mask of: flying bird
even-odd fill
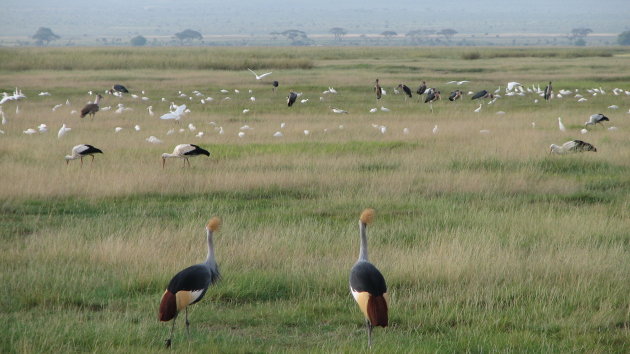
[[[177,273],[170,281],[162,297],[159,308],[159,313],[158,317],[160,321],[165,322],[173,320],[169,338],[164,342],[167,348],[171,346],[174,328],[176,319],[180,311],[186,309],[186,317],[185,321],[187,333],[189,332],[188,307],[189,306],[198,302],[204,297],[209,287],[217,282],[220,278],[219,269],[215,259],[213,238],[213,234],[219,230],[222,221],[217,217],[212,217],[206,226],[206,234],[208,250],[207,256],[205,262],[188,267]]]
[[[353,297],[358,304],[365,317],[366,326],[368,337],[368,347],[372,346],[372,329],[376,326],[387,327],[388,321],[387,286],[384,278],[381,273],[368,259],[367,227],[373,220],[375,213],[373,209],[365,209],[361,214],[359,223],[360,241],[360,245],[359,258],[352,268],[350,274],[350,290]]]
[[[265,77],[271,74],[272,74],[272,72],[268,72],[260,75],[257,74],[252,70],[248,68],[249,71],[255,75],[256,79],[256,80],[260,80]]]
[[[206,150],[196,145],[192,144],[179,144],[174,148],[173,153],[162,153],[162,165],[164,169],[166,158],[182,158],[184,161],[184,168],[187,162],[189,167],[190,167],[189,157],[193,157],[201,155],[210,156],[210,153]]]
[[[103,97],[102,95],[98,94],[97,94],[95,99],[93,103],[90,103],[84,106],[80,113],[80,117],[83,118],[87,115],[89,115],[93,118],[95,114],[95,113],[99,111],[99,105],[100,101]]]
[[[84,156],[92,156],[92,163],[94,159],[94,154],[99,153],[104,153],[100,149],[88,144],[81,144],[73,147],[71,151],[71,155],[66,155],[65,158],[67,165],[70,160],[80,159],[82,165]]]
[[[561,146],[554,144],[550,144],[550,153],[561,154],[581,152],[590,151],[597,152],[597,150],[592,144],[585,142],[581,140],[572,140],[566,142]]]

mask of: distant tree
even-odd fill
[[[583,28],[576,28],[572,29],[570,35],[569,33],[569,38],[573,40],[581,38],[583,39],[587,37],[588,35],[589,34],[593,32],[591,28],[585,28],[581,27]]]
[[[340,27],[334,27],[329,30],[329,32],[333,34],[335,38],[335,40],[341,41],[343,36],[347,34],[347,31],[344,29]]]
[[[449,28],[445,28],[447,29],[443,29],[440,31],[436,33],[443,36],[444,36],[446,40],[450,41],[454,35],[458,33],[456,30]]]
[[[37,44],[40,45],[48,44],[51,41],[61,38],[61,37],[53,33],[51,29],[49,28],[44,27],[40,27],[32,37],[34,39],[35,39]]]
[[[630,31],[626,31],[619,34],[618,39],[618,43],[625,46],[630,45]]]
[[[284,36],[291,41],[291,45],[300,46],[309,45],[313,42],[307,35],[304,31],[302,31],[294,29],[289,29],[291,30],[286,30],[280,33],[280,35]]]
[[[190,29],[187,29],[183,31],[175,34],[175,37],[181,41],[182,42],[187,41],[191,41],[197,39],[202,40],[203,38],[200,32],[195,31]]]
[[[414,44],[419,44],[421,43],[423,38],[432,34],[436,34],[434,30],[414,30],[405,34],[406,37],[410,38],[411,42]]]
[[[384,36],[386,39],[391,40],[391,38],[397,35],[398,34],[394,31],[385,31],[380,34],[380,35]]]
[[[147,41],[148,40],[144,37],[140,35],[139,35],[135,37],[134,37],[130,40],[130,44],[133,46],[142,46],[146,45]]]

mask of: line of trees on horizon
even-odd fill
[[[402,36],[396,32],[391,30],[384,31],[379,34],[388,42],[400,37],[405,39],[412,45],[434,45],[438,44],[451,43],[453,39],[459,32],[451,28],[446,28],[438,31],[431,29],[418,29],[409,31]],[[289,29],[279,32],[275,31],[270,33],[271,39],[275,41],[279,37],[283,37],[288,40],[290,45],[297,46],[303,46],[314,45],[315,41],[309,37],[307,33],[303,31],[295,29]],[[40,46],[45,46],[56,40],[58,40],[62,37],[56,34],[49,27],[39,27],[35,33],[31,38],[35,40],[35,45]],[[589,34],[594,33],[592,29],[585,27],[579,27],[571,30],[566,37],[573,45],[580,46],[584,46],[587,44],[586,39]],[[173,35],[173,39],[177,39],[180,45],[190,44],[196,41],[203,43],[203,35],[198,31],[190,29],[186,29]],[[343,37],[348,34],[347,30],[341,27],[332,27],[328,32],[332,34],[336,42],[343,42]],[[133,46],[144,46],[150,43],[143,35],[137,35],[129,40],[129,44]],[[630,31],[626,31],[619,34],[617,40],[617,44],[624,46],[630,45]],[[119,40],[107,42],[107,39],[98,39],[97,41],[107,44],[120,44],[123,42]],[[365,39],[366,35],[362,35],[361,38]],[[154,40],[153,44],[157,44]],[[442,38],[445,42],[439,39]]]

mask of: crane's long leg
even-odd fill
[[[83,162],[82,157],[81,155],[80,160],[80,166],[82,167]]]
[[[94,155],[91,155],[92,159],[91,162],[91,166],[92,164],[94,159]]]
[[[372,338],[371,340],[372,332],[372,328],[373,328],[370,322],[366,318],[366,325],[368,337],[368,347],[371,348],[372,344]]]
[[[173,321],[170,333],[169,338],[165,340],[165,346],[168,348],[170,348],[172,341],[173,334],[175,325],[175,320],[176,322],[177,315],[174,316]]]
[[[190,335],[189,332],[189,327],[190,323],[188,319],[188,307],[186,307],[186,317],[185,321],[187,333],[188,337]]]

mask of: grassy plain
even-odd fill
[[[2,105],[8,120],[0,137],[0,323],[1,352],[160,352],[169,326],[157,321],[157,307],[167,281],[180,269],[205,259],[204,224],[213,214],[223,217],[225,227],[214,237],[223,278],[191,312],[191,335],[187,340],[180,318],[172,350],[179,352],[367,352],[362,316],[348,292],[347,277],[358,254],[357,220],[363,207],[375,207],[378,216],[369,231],[370,259],[385,274],[391,292],[390,327],[376,330],[374,352],[630,352],[630,139],[630,95],[613,96],[612,88],[630,89],[630,53],[619,49],[282,48],[237,48],[107,49],[0,49],[0,92],[20,87],[29,98]],[[393,87],[403,81],[415,90],[421,79],[448,95],[450,80],[470,80],[463,90],[492,90],[513,80],[543,86],[551,79],[556,89],[580,90],[589,100],[579,104],[574,96],[534,104],[535,95],[504,97],[474,113],[479,105],[468,98],[452,103],[445,99],[435,104],[433,114],[426,105],[393,94]],[[119,82],[150,101],[106,96],[101,106],[113,106],[90,120],[71,113],[90,99],[87,90],[102,91]],[[192,158],[190,170],[181,168],[181,161],[169,161],[162,171],[159,154],[191,141],[212,152],[211,159]],[[595,144],[599,152],[550,157],[548,145],[576,138]],[[66,166],[63,157],[78,143],[91,143],[106,152],[81,168],[76,160]],[[578,132],[591,113],[607,113],[617,131],[596,127],[584,136]],[[191,110],[179,123],[158,120],[172,102],[187,104]],[[309,101],[288,109],[284,100],[289,88],[302,93]],[[195,90],[215,99],[205,104],[177,96]],[[377,104],[372,91],[377,76],[389,93]],[[46,123],[50,132],[28,136],[21,131]],[[246,68],[274,73],[259,83]],[[184,128],[192,122],[198,131],[166,135],[166,130]],[[73,130],[58,140],[56,132],[63,122]],[[593,96],[585,90],[600,86],[608,93]],[[236,134],[245,123],[253,128],[241,139]],[[152,134],[165,142],[154,146],[144,140]],[[271,93],[270,80],[280,80],[279,94]],[[334,115],[328,106],[349,110],[349,115]],[[383,105],[393,111],[368,113],[368,109]],[[556,117],[562,117],[568,132],[559,132]],[[134,110],[114,114],[118,102]],[[322,95],[330,85],[340,93]],[[221,136],[209,122],[224,128]],[[373,124],[388,127],[384,135]],[[157,116],[146,113],[150,103]],[[285,137],[272,137],[280,129]]]

